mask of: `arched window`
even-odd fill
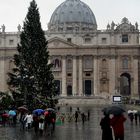
[[[84,69],[92,69],[93,67],[93,62],[91,61],[93,61],[91,56],[85,56],[84,59]]]
[[[61,66],[61,61],[59,59],[55,59],[54,62],[54,67],[56,68],[60,68]]]

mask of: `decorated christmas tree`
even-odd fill
[[[41,27],[39,10],[38,9],[35,0],[32,0],[28,9],[28,12],[26,16],[20,36],[20,42],[17,47],[17,54],[14,55],[14,62],[16,67],[13,68],[11,73],[8,73],[9,77],[8,84],[15,100],[17,102],[21,100],[25,104],[30,108],[42,106],[53,106],[56,102],[54,101],[55,93],[55,89],[54,78],[51,70],[52,66],[52,64],[48,64],[49,55],[48,48],[47,44],[48,44],[47,40],[46,40],[44,32]]]

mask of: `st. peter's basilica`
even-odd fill
[[[48,29],[45,33],[46,38],[48,41],[48,47],[50,54],[50,58],[49,63],[53,63],[53,71],[57,88],[58,94],[61,96],[91,96],[108,97],[114,94],[120,94],[124,96],[129,96],[132,98],[139,98],[139,77],[140,69],[139,65],[140,57],[139,53],[140,49],[138,23],[131,24],[131,22],[125,17],[121,19],[119,24],[112,21],[111,24],[107,23],[106,29],[97,29],[97,24],[95,16],[91,9],[83,2],[79,0],[66,0],[55,9],[51,17],[48,25]],[[21,26],[19,25],[16,32],[6,32],[6,28],[5,25],[2,25],[0,36],[0,91],[7,91],[8,87],[6,83],[8,77],[6,72],[10,71],[13,66],[13,56],[16,52],[17,43],[19,43],[21,30]]]

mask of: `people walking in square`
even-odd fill
[[[88,122],[90,119],[90,110],[88,110],[87,115]]]
[[[82,124],[83,123],[84,124],[86,117],[84,113],[85,112],[81,113]]]
[[[25,117],[24,120],[26,120],[26,130],[29,130],[31,127],[32,121],[33,123],[33,118],[31,114],[32,113],[28,113]]]
[[[104,117],[101,119],[100,124],[102,131],[102,140],[113,140],[112,132],[112,128],[111,128],[109,115],[108,115],[105,113],[104,112]]]
[[[136,112],[134,115],[135,124],[137,125],[137,124],[138,120],[137,122],[138,118],[138,114]]]
[[[128,115],[128,116],[130,120],[131,124],[133,124],[134,116],[134,115],[135,114],[131,113],[129,114]]]
[[[72,107],[70,105],[70,113],[72,113]]]
[[[36,135],[38,134],[39,126],[39,118],[37,113],[33,115],[33,123],[34,131]]]
[[[75,111],[75,121],[77,124],[78,118],[78,111]]]
[[[111,125],[113,129],[115,138],[115,140],[124,140],[124,123],[126,120],[126,119],[122,113],[121,115],[115,116],[112,117],[111,121]]]

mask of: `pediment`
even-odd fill
[[[119,26],[118,24],[115,30],[115,31],[128,32],[132,32],[137,31],[137,27],[135,27],[136,25],[135,26],[130,23],[127,18],[124,17],[122,20],[121,24]]]
[[[75,48],[80,47],[78,45],[71,43],[68,42],[60,38],[56,37],[54,38],[53,38],[49,40],[48,41],[48,47],[51,48]]]

